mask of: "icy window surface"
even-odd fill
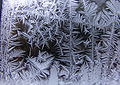
[[[3,0],[2,7],[1,19],[0,38],[0,85],[119,85],[120,81],[120,1],[118,0],[58,0]]]

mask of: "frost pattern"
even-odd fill
[[[101,0],[98,4],[98,0],[23,0],[24,2],[20,0],[5,0],[3,3],[1,30],[1,38],[0,71],[0,75],[1,83],[8,85],[8,83],[11,85],[16,85],[18,83],[23,84],[25,83],[29,85],[31,84],[26,82],[29,81],[33,85],[39,85],[39,83],[42,85],[89,85],[118,85],[120,81],[120,62],[120,30],[120,0]],[[3,81],[7,81],[5,84]]]

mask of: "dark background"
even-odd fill
[[[1,22],[1,16],[2,4],[2,0],[0,0],[0,24]]]

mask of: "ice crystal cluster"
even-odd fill
[[[58,0],[3,0],[2,7],[1,26],[0,42],[1,40],[0,49],[0,85],[119,85],[120,83],[120,1],[118,0]]]

